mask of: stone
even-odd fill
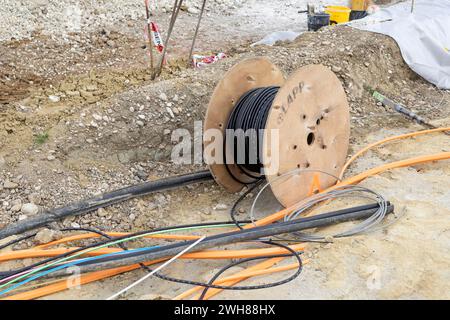
[[[7,189],[14,189],[18,187],[18,184],[10,181],[8,180],[6,180],[3,185],[4,188]]]
[[[48,98],[51,102],[55,103],[60,101],[60,97],[56,95],[52,95],[48,96]]]
[[[217,211],[224,210],[225,210],[229,207],[225,204],[217,204],[214,208],[214,210],[219,210]]]
[[[167,111],[171,117],[172,118],[176,117],[175,116],[171,108],[167,107],[166,108]]]
[[[57,158],[53,155],[48,155],[47,158],[48,161],[52,161],[56,159]]]
[[[168,99],[166,94],[165,93],[161,93],[159,96],[159,98],[163,101],[167,101],[167,99]]]
[[[72,228],[80,228],[80,224],[76,223],[77,222],[72,222],[71,225]]]
[[[340,72],[341,70],[342,72],[342,68],[338,66],[332,66],[332,71],[336,73]]]
[[[108,211],[107,210],[103,208],[99,208],[97,211],[97,212],[100,217],[104,217],[108,215]]]
[[[38,206],[32,203],[25,203],[27,204],[23,204],[21,208],[21,212],[25,215],[34,215],[38,213],[39,211],[39,210]]]
[[[60,237],[60,233],[54,230],[49,229],[45,228],[45,229],[39,231],[34,238],[37,243],[40,244],[45,244],[58,239]]]
[[[31,203],[38,205],[41,203],[42,199],[42,197],[37,193],[33,193],[29,195],[28,196],[28,201]]]
[[[21,210],[22,206],[22,204],[18,203],[20,204],[16,204],[11,207],[11,211],[15,213],[15,212],[19,212]]]

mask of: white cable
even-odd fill
[[[370,189],[364,187],[353,185],[349,185],[347,186],[338,186],[333,190],[328,192],[315,194],[304,199],[292,206],[294,209],[284,217],[284,221],[290,221],[301,217],[301,215],[323,201],[346,197],[353,197],[355,193],[359,193],[358,198],[367,198],[376,201],[379,206],[372,216],[353,227],[343,232],[336,234],[330,236],[335,237],[346,237],[363,233],[369,231],[382,222],[387,212],[387,200],[380,194]],[[324,235],[314,234],[308,234],[299,232],[295,232],[295,234],[299,240],[306,241],[320,241],[326,238]],[[253,223],[255,223],[254,214],[255,207],[258,200],[264,190],[270,183],[266,183],[260,190],[256,196],[251,207],[250,213],[250,217]],[[295,169],[284,174],[276,178],[274,181],[285,176],[311,171],[316,171],[321,172],[333,177],[331,174],[317,170],[311,169]],[[336,176],[335,180],[339,180]]]
[[[112,300],[118,297],[130,289],[144,281],[148,278],[168,265],[190,250],[197,245],[207,237],[203,236],[182,251],[160,266],[133,283],[132,284],[113,295],[106,299],[107,300]]]

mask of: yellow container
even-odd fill
[[[343,6],[326,6],[325,8],[325,12],[330,14],[330,23],[333,24],[344,23],[349,21],[351,10],[350,8]]]
[[[355,11],[366,11],[369,4],[369,0],[352,0],[351,3],[351,9]]]

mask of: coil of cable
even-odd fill
[[[228,171],[233,178],[237,181],[244,184],[250,183],[238,178],[233,174],[229,167],[231,163],[237,165],[242,172],[251,179],[262,179],[264,176],[262,170],[263,167],[262,158],[263,134],[271,107],[275,97],[280,87],[274,86],[254,88],[240,97],[229,118],[226,129],[226,136],[224,140],[224,162]],[[231,151],[234,157],[230,160],[227,156]]]

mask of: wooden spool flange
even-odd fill
[[[266,58],[255,58],[242,61],[227,72],[214,91],[207,110],[204,129],[216,129],[221,131],[224,137],[228,119],[236,103],[243,94],[253,88],[271,86],[280,86],[271,108],[266,124],[263,149],[263,161],[266,177],[276,198],[285,207],[290,206],[310,195],[314,175],[321,171],[337,176],[344,165],[348,151],[350,130],[349,115],[349,107],[346,95],[339,80],[333,72],[321,65],[311,65],[300,68],[285,81],[280,70]],[[209,164],[210,171],[217,182],[231,192],[238,192],[245,186],[233,178],[229,171],[241,181],[251,182],[245,174],[235,165],[215,164]],[[324,189],[334,184],[337,180],[330,175],[319,174],[320,187]],[[308,171],[291,174],[286,176],[281,176],[296,169],[307,169]],[[279,134],[275,136],[271,135],[275,130]],[[207,140],[204,147],[208,146]]]

